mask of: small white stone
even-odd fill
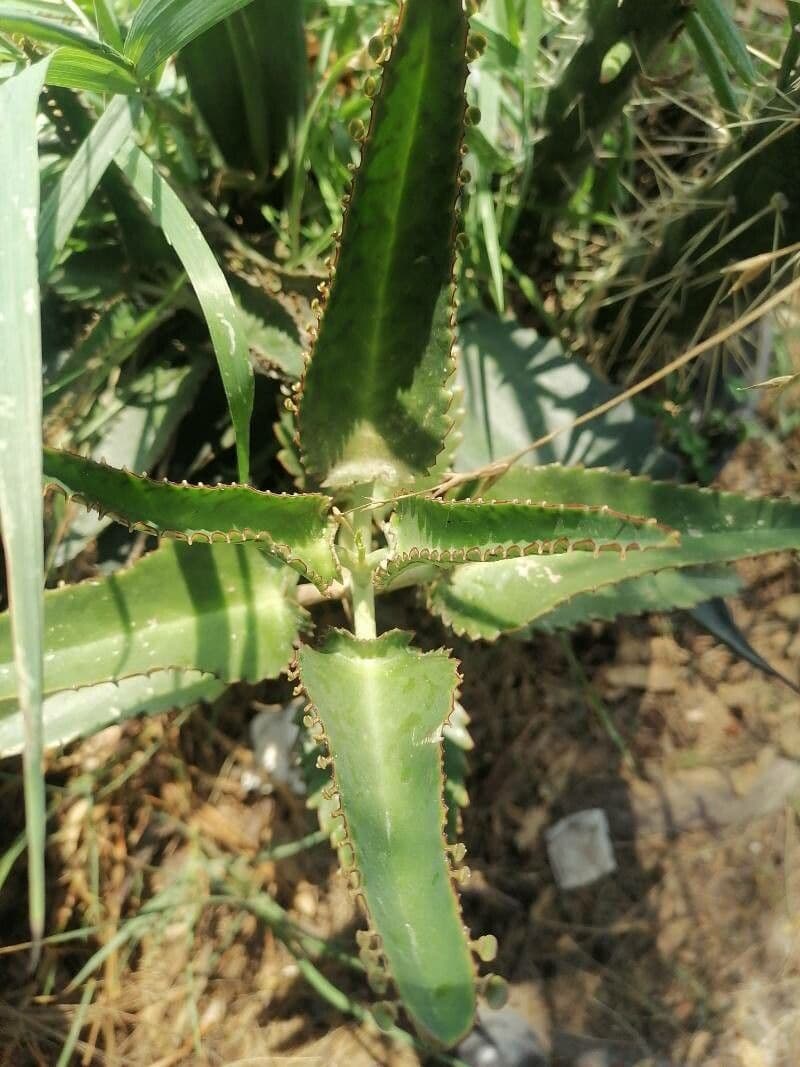
[[[296,794],[301,795],[305,792],[304,779],[295,761],[294,751],[299,729],[296,721],[299,710],[306,703],[301,699],[290,702],[286,707],[264,708],[250,722],[250,736],[255,755],[256,766],[274,782],[285,784]]]
[[[547,830],[546,837],[548,856],[559,888],[566,890],[575,889],[593,884],[605,875],[615,872],[617,868],[607,817],[602,809],[588,809],[566,817]]]

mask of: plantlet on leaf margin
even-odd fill
[[[411,647],[412,633],[377,634],[374,598],[391,585],[433,583],[429,604],[460,632],[493,640],[599,588],[616,587],[659,571],[709,565],[800,546],[800,506],[655,483],[600,471],[513,468],[475,501],[439,499],[434,483],[452,445],[450,380],[454,369],[454,295],[452,281],[466,101],[468,18],[462,0],[405,0],[392,33],[383,35],[379,58],[385,67],[355,180],[316,343],[292,405],[299,410],[300,476],[330,494],[273,495],[245,486],[206,487],[160,483],[51,449],[44,454],[45,482],[134,528],[185,543],[161,546],[123,574],[45,594],[45,697],[76,689],[95,696],[82,729],[95,730],[106,724],[97,708],[96,687],[113,680],[124,690],[126,715],[152,708],[134,687],[149,672],[175,670],[177,702],[182,672],[201,670],[208,682],[255,681],[281,673],[307,624],[303,606],[335,594],[348,599],[354,633],[338,630],[296,654],[295,676],[310,705],[305,717],[316,778],[332,769],[331,783],[313,794],[320,816],[370,924],[359,940],[371,983],[383,999],[393,984],[413,1024],[434,1047],[453,1046],[472,1028],[478,992],[495,1005],[502,997],[502,980],[477,977],[474,956],[486,963],[495,953],[491,935],[473,941],[463,925],[455,883],[465,875],[452,801],[463,802],[463,735],[447,760],[452,779],[445,794],[443,736],[464,731],[454,718],[460,668],[446,650],[424,653]],[[0,737],[15,752],[24,736],[9,614],[0,617]],[[393,1024],[394,1007],[384,1002],[375,1011],[382,1025]],[[70,705],[71,736],[81,732],[79,706]],[[374,541],[381,521],[386,543]]]

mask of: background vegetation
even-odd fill
[[[800,249],[799,3],[758,0],[746,3],[627,0],[485,0],[474,12],[468,136],[459,283],[464,411],[455,469],[467,473],[536,442],[532,458],[621,467],[709,484],[743,441],[777,442],[796,472],[798,427],[797,266]],[[342,222],[342,208],[368,116],[373,66],[392,0],[256,0],[190,40],[183,23],[136,27],[136,4],[115,0],[23,0],[0,4],[0,78],[7,79],[54,50],[38,118],[45,440],[51,444],[176,481],[230,482],[247,474],[258,487],[290,491],[299,472],[284,405],[301,370],[317,290]],[[265,927],[324,1003],[363,1019],[347,946],[307,935],[276,898],[270,867],[320,843],[300,803],[281,785],[268,821],[277,843],[265,848],[261,831],[209,825],[223,786],[216,782],[199,810],[182,793],[182,774],[213,775],[245,735],[242,712],[253,702],[288,698],[278,687],[224,696],[209,716],[183,714],[125,728],[109,746],[53,758],[46,799],[51,851],[68,887],[48,919],[45,952],[33,979],[21,950],[6,954],[14,993],[3,1016],[10,1062],[180,1062],[166,1033],[160,1061],[151,1036],[137,1061],[127,1041],[149,995],[135,985],[128,1004],[124,975],[147,971],[147,952],[172,929],[218,962]],[[53,499],[47,503],[45,572],[49,586],[111,572],[144,553],[146,540]],[[25,832],[17,818],[22,774],[10,760],[0,781],[11,834],[0,864],[4,941],[13,948],[25,942]],[[251,385],[226,369],[214,259],[239,307],[255,374]],[[186,1062],[202,1062],[204,1034],[218,1024],[194,987],[195,949],[184,955],[186,982],[177,1029]],[[752,660],[757,656],[718,603],[696,619]],[[136,828],[136,789],[146,766],[154,767],[161,799]],[[149,166],[165,179],[161,204],[148,203]],[[93,190],[92,167],[104,151],[117,160]],[[250,388],[255,396],[250,450],[243,427]],[[11,484],[3,501],[5,530],[18,504]],[[147,836],[146,849],[132,865],[136,833]],[[616,608],[596,605],[596,618],[614,617]],[[572,426],[602,403],[609,411]],[[708,592],[732,592],[731,578]],[[4,229],[4,262],[14,262]],[[370,1055],[395,1056],[391,1043]],[[21,161],[0,160],[8,175]]]

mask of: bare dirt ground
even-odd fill
[[[800,1050],[800,696],[732,656],[682,614],[587,628],[568,638],[454,647],[464,663],[463,703],[472,715],[473,752],[464,834],[473,876],[464,893],[465,918],[474,932],[497,934],[501,950],[495,969],[511,980],[511,1002],[550,1046],[554,1067],[644,1067],[797,1067]],[[219,708],[117,726],[51,761],[50,931],[85,931],[47,949],[35,990],[27,974],[23,864],[15,865],[0,897],[0,1065],[59,1064],[159,1067],[199,1064],[411,1065],[422,1061],[415,1049],[389,1042],[341,1010],[368,1001],[366,985],[347,960],[358,919],[326,844],[283,859],[264,851],[314,832],[314,816],[282,785],[269,795],[247,787],[253,760],[246,727],[257,702],[288,699],[288,686],[233,692]],[[783,554],[741,566],[746,591],[732,605],[737,621],[757,651],[800,684],[800,560]],[[547,859],[543,832],[562,815],[601,806],[609,817],[618,870],[589,888],[559,892]],[[748,491],[800,494],[800,433],[782,447],[755,440],[741,447],[723,472],[721,485]],[[306,930],[335,941],[343,953],[318,956],[314,992],[281,938],[284,919],[268,910],[272,897]],[[0,855],[23,826],[17,766],[0,766]],[[437,623],[424,621],[419,636],[425,646],[449,641]],[[76,1018],[81,1024],[74,1052],[59,1062],[60,1047]],[[409,598],[387,605],[386,622],[408,615]]]

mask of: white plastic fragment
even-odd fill
[[[559,821],[545,832],[549,860],[559,888],[565,890],[576,889],[593,884],[604,876],[615,872],[617,868],[607,817],[603,810],[595,808],[577,812]]]
[[[274,784],[278,783],[286,786],[299,796],[305,794],[305,784],[295,758],[295,746],[299,731],[297,720],[298,714],[305,705],[305,700],[301,698],[284,705],[259,705],[260,710],[250,723],[250,737],[255,756],[255,764],[258,773],[244,772],[242,776],[242,785],[246,790],[271,792]],[[263,781],[264,774],[269,778],[268,783]]]

